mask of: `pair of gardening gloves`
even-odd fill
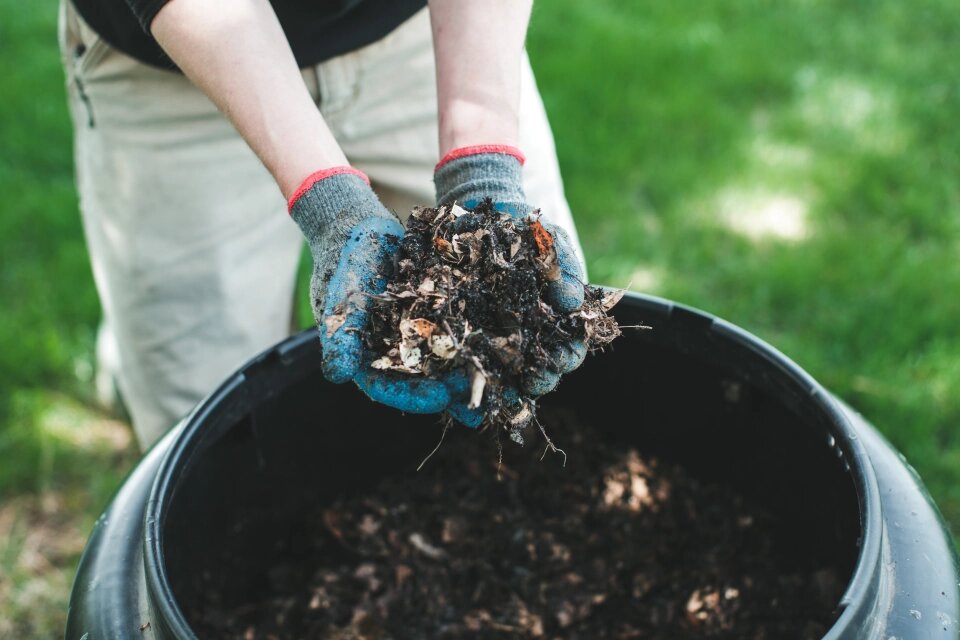
[[[311,287],[313,309],[321,332],[323,373],[331,382],[342,383],[353,380],[371,399],[410,413],[447,413],[466,426],[478,427],[484,418],[483,407],[469,408],[470,382],[465,372],[452,373],[441,379],[417,378],[371,368],[360,337],[368,318],[368,296],[382,294],[404,231],[399,219],[380,202],[364,173],[350,167],[337,167],[311,174],[289,200],[289,211],[307,239],[314,263]],[[514,147],[485,145],[456,149],[443,158],[435,169],[434,180],[439,204],[458,203],[470,209],[486,198],[491,198],[496,209],[522,220],[534,210],[526,203],[521,181],[522,153]],[[543,224],[555,239],[561,278],[546,285],[546,300],[559,312],[571,312],[582,304],[584,297],[583,273],[566,232],[554,225]],[[557,385],[561,375],[581,365],[587,349],[581,341],[573,341],[553,355],[549,368],[524,375],[520,389],[504,391],[534,397],[547,393]],[[343,312],[347,318],[339,325]]]

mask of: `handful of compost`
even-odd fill
[[[471,427],[482,422],[505,429],[513,440],[522,444],[524,429],[535,420],[535,398],[556,386],[560,375],[579,366],[587,352],[603,347],[621,334],[615,319],[607,314],[624,293],[586,286],[583,303],[571,311],[557,311],[542,294],[562,277],[554,238],[540,222],[538,212],[524,218],[497,211],[489,199],[470,210],[456,204],[417,208],[411,213],[384,293],[372,297],[366,306],[369,316],[362,338],[371,373],[444,381],[452,400],[447,413]]]

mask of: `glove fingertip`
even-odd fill
[[[355,383],[372,400],[407,413],[419,414],[440,413],[450,403],[450,397],[444,384],[435,380],[419,379],[402,379],[380,372],[364,371],[357,374],[354,378]]]
[[[548,284],[547,289],[548,300],[561,312],[568,313],[580,308],[584,301],[584,278],[579,259],[574,250],[569,236],[564,229],[555,225],[550,225],[549,229],[556,239],[555,245],[557,252],[557,259],[561,274],[560,279]]]
[[[362,221],[353,228],[327,286],[323,312],[319,328],[323,350],[323,373],[331,382],[340,383],[348,381],[359,371],[362,357],[361,333],[367,321],[366,296],[380,294],[386,289],[386,275],[382,270],[399,248],[399,242],[404,230],[397,220],[381,217],[372,217]]]
[[[359,371],[362,358],[362,349],[361,332],[367,321],[368,314],[365,310],[358,308],[348,313],[344,310],[347,306],[342,304],[338,307],[332,307],[340,313],[329,312],[324,314],[319,327],[323,356],[322,361],[323,371],[328,380],[338,384],[348,381]]]
[[[325,377],[330,381],[337,384],[345,383],[354,377],[360,369],[361,362],[362,347],[359,336],[350,334],[340,329],[331,336],[321,340],[323,346],[322,369]],[[321,326],[320,331],[325,332],[325,328]]]
[[[467,427],[472,429],[476,429],[482,424],[485,414],[480,408],[472,409],[465,404],[461,403],[454,403],[447,407],[447,413],[458,422]]]
[[[582,365],[587,355],[588,351],[586,343],[582,340],[574,340],[565,347],[566,354],[560,360],[560,368],[562,373],[567,373],[576,369]]]
[[[536,373],[525,376],[522,383],[524,393],[529,396],[538,397],[550,392],[558,385],[560,378],[560,373],[548,370],[541,370]]]
[[[555,368],[544,369],[528,375],[523,379],[523,388],[526,394],[534,397],[543,395],[555,389],[559,382],[562,375],[576,369],[583,363],[588,352],[586,343],[582,340],[574,340],[566,344],[556,347],[552,353],[553,364]]]
[[[568,313],[574,311],[582,306],[585,297],[584,286],[579,280],[564,275],[560,280],[548,284],[546,293],[548,299],[557,311],[564,313]]]

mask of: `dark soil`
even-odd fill
[[[384,294],[369,302],[370,318],[363,336],[366,348],[374,356],[370,366],[396,375],[439,378],[452,371],[462,371],[469,382],[469,405],[475,408],[482,406],[488,423],[505,429],[517,442],[534,418],[536,406],[532,398],[505,396],[503,391],[521,389],[525,380],[547,369],[558,373],[559,350],[578,340],[591,352],[602,348],[621,334],[617,322],[607,313],[624,294],[586,285],[584,305],[571,312],[557,312],[545,292],[550,283],[561,279],[561,267],[555,239],[535,215],[522,221],[495,210],[489,199],[470,211],[455,205],[436,208],[418,207],[409,216],[397,259]],[[328,331],[341,325],[348,309],[342,309],[328,318]]]
[[[296,553],[278,560],[263,582],[267,593],[241,606],[220,607],[214,590],[188,614],[200,638],[282,639],[286,638],[391,639],[424,638],[561,638],[598,640],[609,638],[675,639],[680,638],[819,639],[829,627],[845,577],[837,569],[803,557],[777,540],[778,523],[769,512],[750,504],[730,488],[700,481],[684,469],[604,439],[588,423],[555,413],[544,419],[570,454],[565,468],[562,456],[544,452],[544,444],[504,447],[501,462],[490,434],[452,429],[438,453],[417,473],[386,478],[367,491],[341,497],[304,514],[305,530]],[[490,445],[478,448],[478,437]]]

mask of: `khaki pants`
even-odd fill
[[[296,273],[303,240],[273,179],[227,120],[183,75],[146,66],[107,45],[81,20],[68,0],[61,5],[60,40],[74,129],[77,184],[87,243],[105,320],[98,353],[116,353],[116,379],[142,448],[151,444],[244,361],[289,335]],[[413,205],[434,203],[432,169],[438,159],[436,91],[429,17],[425,9],[376,43],[302,71],[304,82],[351,163],[369,175],[385,206],[404,216]],[[520,146],[528,157],[523,176],[528,200],[577,239],[562,187],[553,140],[528,61],[524,61]]]

